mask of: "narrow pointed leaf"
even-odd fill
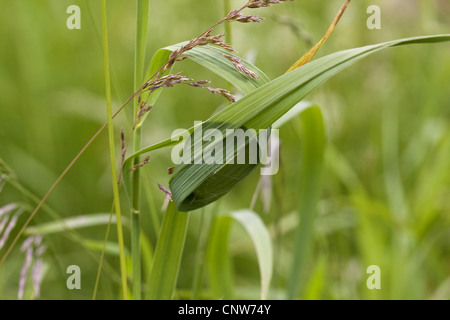
[[[42,235],[63,232],[70,230],[109,224],[111,217],[111,223],[116,224],[116,217],[114,216],[110,217],[110,213],[98,213],[96,214],[83,215],[46,223],[29,227],[25,231],[25,235],[33,235],[40,234]],[[125,216],[122,222],[125,226],[129,227],[129,221]]]
[[[177,281],[185,240],[187,230],[189,213],[178,213],[175,205],[171,202],[169,205],[165,214],[161,230],[155,252],[154,260],[149,281],[150,284],[148,296],[149,300],[168,300],[173,298]]]
[[[261,286],[261,292],[260,299],[267,299],[272,274],[273,264],[273,255],[270,235],[266,227],[259,216],[254,212],[247,210],[241,210],[218,216],[214,221],[207,252],[208,276],[212,292],[214,298],[230,299],[234,297],[232,267],[230,257],[228,250],[229,242],[229,236],[233,221],[240,224],[246,231],[250,238],[255,248],[260,272]]]
[[[301,121],[301,126],[300,137],[302,137],[300,163],[300,191],[298,205],[298,219],[299,223],[296,230],[292,265],[289,286],[289,291],[288,295],[289,299],[295,299],[302,290],[310,252],[312,247],[314,231],[314,226],[316,218],[317,204],[319,200],[322,189],[322,182],[325,145],[326,141],[324,122],[321,110],[317,107],[311,107],[302,112],[300,117]]]

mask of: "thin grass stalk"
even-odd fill
[[[146,196],[145,195],[150,212],[150,216],[153,230],[156,237],[159,233],[161,227],[161,223],[159,215],[158,216],[159,211],[155,202],[154,196],[151,189],[149,180],[144,180],[142,181]]]
[[[280,261],[282,261],[282,241],[281,218],[281,214],[284,213],[283,197],[284,191],[283,179],[284,175],[284,168],[281,161],[279,171],[275,178],[274,184],[276,185],[272,189],[275,210],[273,210],[274,222],[275,229],[274,234],[274,262],[273,279],[272,281],[274,289],[281,290],[282,286],[282,279],[280,271]]]
[[[228,44],[232,45],[232,29],[231,24],[232,23],[229,22],[225,23],[225,40]],[[231,13],[232,8],[231,4],[231,0],[224,0],[224,16],[226,16],[230,11]]]
[[[203,265],[201,256],[202,238],[202,231],[204,228],[204,222],[205,208],[202,208],[201,211],[200,220],[198,228],[199,231],[197,239],[195,258],[195,265],[193,275],[192,287],[191,300],[196,300],[197,298],[198,293],[198,289],[200,282],[201,276],[201,270]]]
[[[306,110],[302,113],[301,120],[301,137],[304,139],[302,149],[300,190],[298,215],[299,224],[295,232],[293,261],[288,288],[288,299],[294,299],[298,298],[304,288],[305,276],[313,242],[314,236],[313,230],[317,212],[317,205],[322,189],[325,136],[325,130],[323,122],[323,117],[319,108],[315,107]]]
[[[140,240],[141,236],[140,217],[140,197],[141,192],[140,169],[139,167],[133,172],[132,194],[132,228],[131,232],[132,244],[132,259],[133,281],[133,297],[136,301],[141,299],[141,277],[141,245]],[[149,0],[138,0],[137,5],[137,22],[136,31],[135,54],[135,88],[137,91],[143,82],[144,72],[144,66],[146,47],[146,43],[148,23]],[[139,150],[142,145],[142,133],[141,126],[137,126],[134,133],[133,142],[134,150]],[[135,121],[137,121],[140,105],[139,94],[134,100],[134,111]],[[141,163],[138,156],[134,161],[134,165]]]
[[[173,202],[170,202],[165,213],[160,233],[156,247],[149,281],[150,285],[147,297],[150,300],[169,300],[173,298],[175,291],[184,246],[187,232],[189,217],[189,213],[179,212]]]
[[[128,296],[126,269],[125,255],[122,224],[121,219],[121,212],[118,181],[116,169],[115,150],[114,136],[112,108],[111,85],[110,75],[109,56],[108,34],[107,25],[106,0],[102,0],[102,15],[104,62],[105,76],[106,98],[107,112],[108,124],[109,142],[110,156],[112,175],[112,181],[114,198],[114,202],[116,217],[116,221],[120,254],[120,263],[122,287],[122,295],[124,300],[126,300]]]
[[[141,259],[140,250],[141,246],[140,239],[140,217],[138,212],[134,211],[131,215],[132,215],[131,243],[132,256],[133,288],[133,300],[141,300]]]
[[[141,246],[142,262],[143,270],[147,270],[150,271],[151,269],[154,257],[154,247],[151,242],[149,238],[147,237],[145,233],[141,232]],[[142,273],[142,283],[148,283],[149,281],[149,272],[147,273]],[[143,287],[142,296],[145,296],[144,292],[144,288]],[[147,284],[146,288],[148,292],[148,285]]]
[[[112,208],[109,221],[106,232],[102,251],[101,255],[97,272],[97,274],[94,287],[92,300],[96,300],[101,273],[103,266],[104,258],[106,250],[106,247],[110,232],[112,221],[112,219],[114,208]]]

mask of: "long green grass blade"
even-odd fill
[[[228,240],[233,220],[230,216],[225,215],[223,216],[217,216],[214,220],[212,225],[206,254],[207,272],[209,285],[211,289],[211,294],[213,299],[234,299],[233,274],[231,260],[229,252],[229,242]]]
[[[299,208],[298,210],[299,222],[295,236],[293,261],[288,289],[288,298],[291,299],[297,298],[302,288],[309,256],[312,246],[314,226],[316,215],[316,208],[322,188],[322,181],[324,161],[324,154],[326,139],[322,113],[318,107],[311,107],[301,113],[301,132],[302,143],[300,159],[301,163],[300,180]]]
[[[140,241],[141,237],[140,216],[140,205],[141,186],[140,169],[139,167],[133,172],[132,179],[132,205],[131,209],[132,223],[131,237],[132,251],[133,285],[133,297],[136,301],[141,299],[141,245]],[[143,80],[144,64],[147,42],[147,34],[149,15],[149,0],[137,0],[137,19],[135,49],[135,90],[138,90]],[[135,129],[133,137],[133,150],[139,150],[142,146],[142,128],[139,124]],[[135,123],[138,119],[138,114],[141,106],[140,96],[134,99],[134,109]],[[134,159],[134,166],[140,162],[139,157]]]
[[[108,241],[109,242],[99,241],[95,240],[83,239],[82,243],[85,247],[90,249],[91,250],[102,252],[104,250],[106,255],[107,254],[112,255],[119,257],[120,255],[120,249],[117,243]],[[129,252],[126,247],[125,250],[125,255],[129,257]]]
[[[110,213],[97,213],[95,214],[83,215],[60,220],[33,226],[27,228],[24,234],[26,235],[49,234],[64,232],[70,230],[96,226],[108,224],[110,219]],[[130,224],[127,218],[123,216],[122,220],[123,226],[129,227]],[[112,217],[111,223],[116,223],[116,217]]]
[[[260,273],[261,283],[261,299],[263,300],[267,299],[272,276],[273,264],[273,253],[270,234],[260,217],[254,212],[247,210],[243,210],[241,211],[233,212],[231,216],[244,227],[251,239],[256,251]]]
[[[230,257],[228,250],[229,236],[233,221],[239,223],[246,231],[255,247],[259,266],[261,283],[261,292],[260,296],[263,300],[267,298],[269,290],[273,267],[273,254],[271,240],[269,232],[259,216],[254,212],[247,210],[242,210],[216,217],[212,229],[207,254],[208,272],[209,280],[213,295],[216,298],[230,299],[234,297],[232,269]]]
[[[149,280],[150,286],[148,296],[149,300],[165,300],[172,299],[174,294],[182,255],[187,230],[189,214],[178,212],[175,205],[171,202],[168,207],[165,215],[155,252],[154,260]]]
[[[114,196],[114,205],[116,213],[117,226],[118,240],[120,251],[121,281],[122,279],[122,294],[124,301],[128,296],[128,291],[126,275],[126,268],[124,246],[123,234],[121,218],[120,196],[117,181],[118,181],[117,177],[116,166],[115,153],[114,130],[112,120],[113,119],[112,112],[112,106],[111,85],[110,76],[109,53],[106,5],[106,1],[102,0],[102,15],[103,37],[104,64],[105,74],[106,98],[108,125],[110,156],[112,175],[112,184]]]
[[[297,103],[331,77],[342,71],[361,59],[384,49],[401,45],[450,41],[450,35],[438,35],[397,40],[370,46],[352,49],[334,53],[305,65],[289,73],[283,75],[264,85],[222,111],[211,117],[208,121],[213,122],[225,123],[231,123],[237,128],[245,125],[247,128],[264,129],[268,127],[275,121],[288,111]]]

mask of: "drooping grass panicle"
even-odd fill
[[[224,57],[230,61],[234,65],[237,70],[245,74],[250,77],[255,79],[259,79],[258,75],[252,71],[247,68],[239,58],[232,56],[224,54],[223,55]]]
[[[130,170],[131,171],[135,171],[139,168],[140,168],[149,163],[150,159],[150,156],[147,156],[143,161],[133,166]]]
[[[1,218],[0,223],[0,235],[1,235],[4,229],[5,228],[8,221],[8,217],[4,216],[6,217]]]
[[[135,130],[136,126],[141,120],[144,115],[150,111],[153,107],[153,105],[147,105],[147,103],[146,101],[142,101],[139,109],[138,112],[135,123],[133,127],[133,131]]]
[[[121,148],[121,166],[122,166],[125,160],[126,153],[127,149],[126,148],[125,136],[123,128],[122,127],[120,132]]]
[[[245,5],[238,9],[232,11],[226,16],[204,32],[177,50],[175,50],[170,54],[167,62],[154,74],[149,78],[135,94],[136,95],[150,88],[160,81],[163,74],[173,66],[175,62],[183,60],[186,58],[185,53],[196,47],[210,44],[218,46],[232,52],[236,51],[232,47],[232,46],[222,39],[226,34],[211,35],[212,31],[218,26],[226,22],[236,21],[245,23],[250,22],[260,22],[262,18],[250,15],[244,15],[240,13],[247,8],[254,8],[267,7],[271,5],[294,0],[272,0],[258,1],[250,0]],[[236,68],[251,77],[255,78],[255,74],[248,70],[238,61],[233,59],[232,61]]]
[[[209,84],[211,82],[208,80],[201,80],[195,81],[191,78],[186,77],[178,73],[176,74],[170,74],[154,80],[145,87],[142,92],[150,91],[150,94],[159,89],[166,88],[170,88],[180,84],[186,84],[195,87],[205,88],[210,92],[215,94],[219,94],[223,96],[228,100],[235,103],[235,99],[230,92],[224,89],[207,87],[205,84]],[[133,133],[136,128],[145,114],[149,112],[153,107],[153,105],[147,105],[147,101],[142,101],[137,115],[136,120],[133,126],[132,131]],[[237,59],[235,64],[240,63],[241,65],[239,66],[244,73],[248,74],[252,74],[257,77],[256,75],[245,67],[239,59]],[[125,149],[122,145],[122,150],[126,150],[126,146]],[[122,154],[123,159],[125,154]],[[232,59],[234,57],[228,56]]]
[[[10,218],[8,223],[5,228],[3,233],[0,239],[0,248],[1,250],[7,241],[12,230],[13,230],[17,223],[19,214],[15,214]]]
[[[165,193],[166,197],[167,200],[172,201],[173,201],[172,195],[170,191],[165,187],[162,185],[158,183],[158,185],[159,189]]]
[[[204,88],[205,89],[211,93],[216,94],[222,95],[224,97],[229,101],[232,103],[236,101],[236,99],[228,90],[220,88],[214,88],[207,86],[204,85],[210,82],[206,80],[202,80],[204,81],[200,81],[188,83],[190,85],[194,87]]]
[[[19,282],[18,297],[19,300],[22,300],[24,295],[26,282],[28,269],[31,267],[33,254],[33,247],[29,246],[26,250],[25,262],[21,270]]]
[[[231,21],[235,21],[243,23],[248,23],[259,22],[263,20],[264,20],[264,18],[252,15],[245,15],[238,13],[235,15],[234,15],[232,19],[229,20]]]
[[[283,2],[287,2],[292,1],[294,0],[251,0],[249,5],[248,8],[257,8],[268,7],[274,4],[279,4]]]
[[[34,265],[32,269],[32,282],[35,295],[37,298],[40,297],[40,291],[41,283],[43,278],[44,270],[44,263],[42,258],[41,257],[42,253],[45,249],[43,246],[43,250],[36,251],[36,254],[37,258]]]
[[[8,212],[12,211],[17,208],[18,204],[14,203],[10,203],[12,204],[8,204],[0,208],[0,217]]]
[[[204,88],[208,91],[214,94],[218,94],[223,96],[224,97],[229,101],[232,103],[233,103],[237,100],[236,99],[228,90],[220,88],[214,88],[206,86],[202,87]]]
[[[40,288],[42,280],[44,273],[44,264],[42,256],[46,249],[46,246],[41,243],[43,239],[42,235],[33,235],[26,238],[22,244],[21,249],[22,252],[25,252],[25,261],[22,267],[19,280],[18,293],[18,299],[21,300],[24,298],[25,289],[28,276],[28,271],[32,267],[31,273],[32,285],[35,297],[38,298],[40,297]],[[33,260],[35,261],[33,266]]]

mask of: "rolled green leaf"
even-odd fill
[[[299,102],[329,79],[358,61],[374,53],[388,48],[402,45],[432,43],[450,41],[450,34],[408,38],[337,52],[311,62],[289,73],[283,75],[254,89],[241,99],[225,108],[202,124],[207,127],[211,123],[217,124],[216,129],[223,133],[227,129],[249,128],[257,130],[268,128]],[[222,181],[215,165],[205,164],[178,164],[175,171],[177,176],[172,177],[170,187],[179,210],[183,210],[186,200],[194,192],[198,208],[211,202],[218,198],[213,194],[219,187],[221,195],[226,194],[239,181],[245,178],[250,173],[246,170],[242,170],[240,179],[238,176],[239,170],[233,171],[235,183],[220,187]],[[131,159],[141,154],[161,148],[175,145],[180,142],[176,140],[184,134],[179,135],[142,149],[129,157],[126,163]],[[210,69],[222,76],[226,75],[226,79],[231,82],[237,80],[225,72],[219,73],[222,69],[218,61],[215,67]],[[211,148],[223,146],[227,136],[223,134],[223,139],[212,142],[206,147]],[[198,187],[207,192],[196,193]],[[194,126],[185,132],[192,134]],[[202,151],[198,151],[194,158],[199,157]],[[199,53],[199,57],[206,61],[205,57]],[[246,149],[242,146],[235,151]],[[208,193],[204,187],[214,192]]]
[[[251,128],[257,130],[268,128],[300,101],[330,78],[361,59],[371,54],[387,48],[407,44],[441,42],[450,40],[450,35],[433,36],[409,38],[338,52],[319,59],[281,76],[255,90],[215,115],[202,124],[206,127],[213,127],[220,132],[224,132],[228,129]],[[192,163],[178,164],[175,169],[175,173],[170,182],[170,188],[176,204],[180,211],[195,210],[216,200],[228,192],[240,181],[249,175],[257,167],[248,165],[225,164],[221,165],[204,163]],[[199,150],[193,155],[193,159],[200,159],[206,148],[222,148],[226,150],[230,147],[227,140],[228,134],[223,134],[221,139],[217,139],[206,146],[200,141],[194,142],[194,150]],[[235,148],[236,154],[248,150],[247,145],[239,145]]]
[[[249,132],[243,127],[231,134],[226,132],[234,127],[230,124],[209,122],[193,132],[185,144],[183,151],[190,152],[190,156],[184,158],[190,164],[176,166],[170,184],[174,201],[179,211],[191,211],[204,206],[215,201],[232,189],[234,185],[250,174],[259,166],[258,161],[261,153],[260,148],[259,138],[263,139],[265,147],[271,131],[265,129],[263,137],[256,134],[245,135]],[[212,138],[207,134],[210,129],[214,130],[218,136],[211,142],[204,142]],[[217,144],[216,139],[220,139],[225,136],[225,140],[220,140],[224,144]],[[204,165],[207,160],[214,160],[215,163]],[[183,181],[191,181],[187,186]],[[202,139],[201,142],[195,139]],[[215,155],[207,158],[211,154]]]

